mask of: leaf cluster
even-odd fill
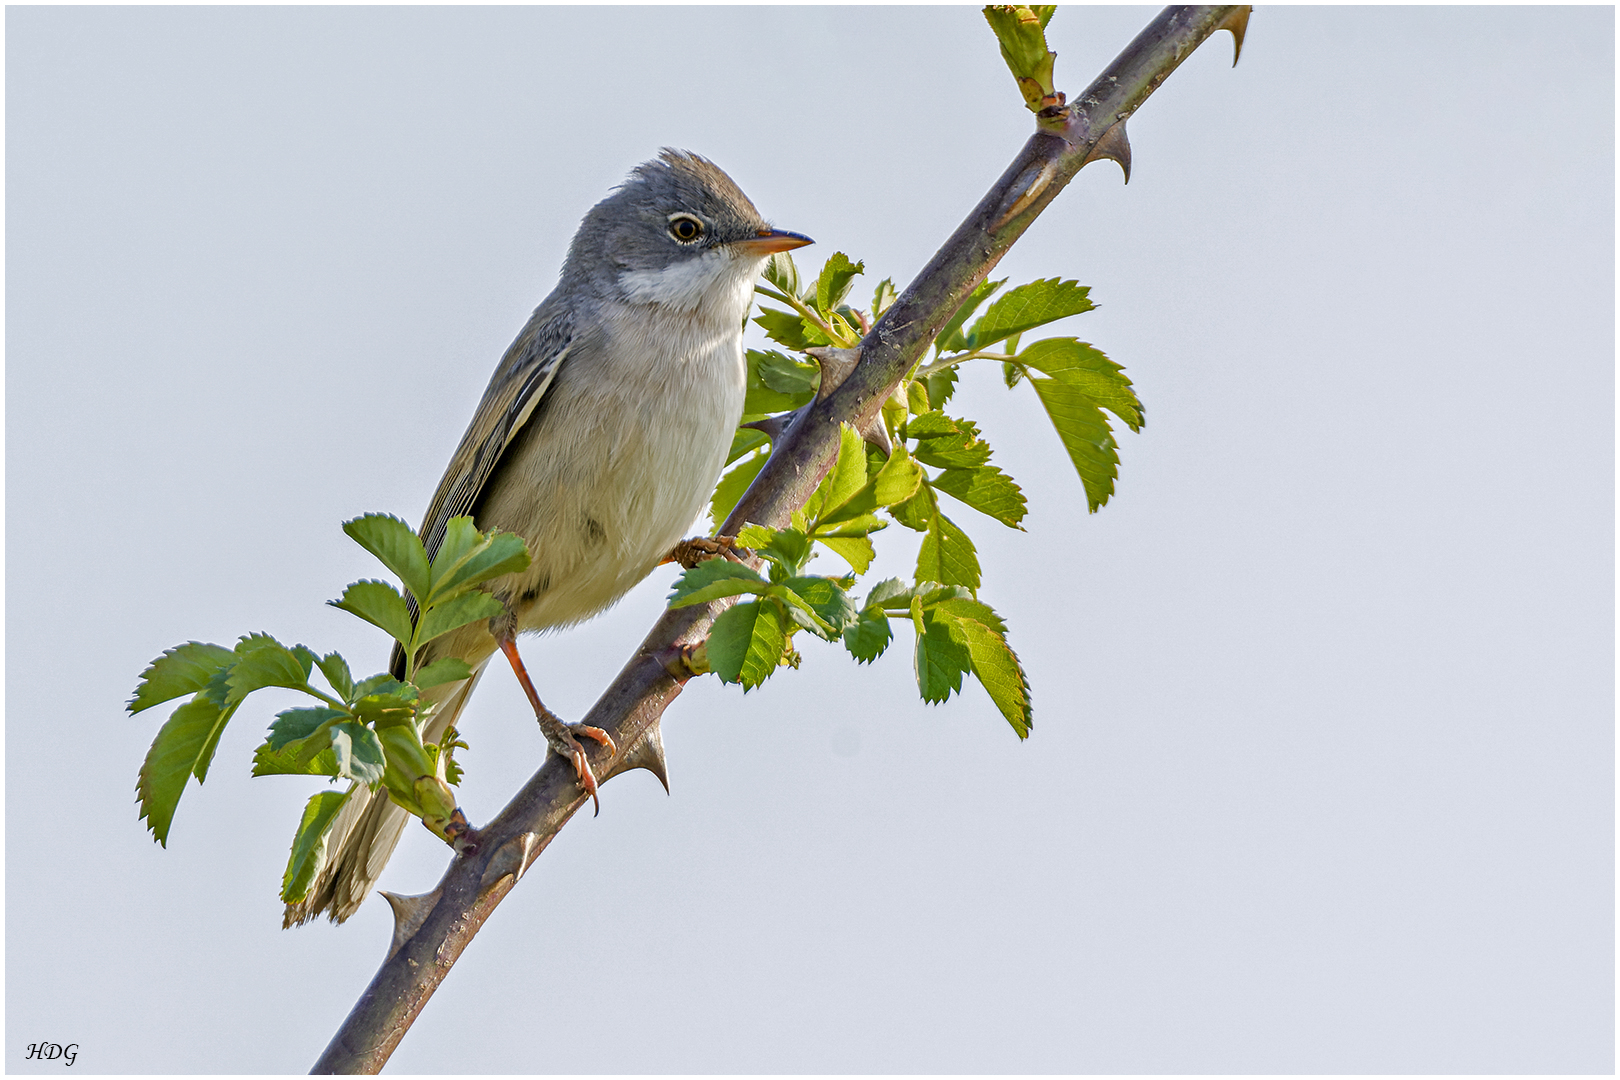
[[[142,814],[159,843],[165,846],[176,808],[189,777],[203,783],[224,728],[244,700],[255,691],[275,687],[300,692],[319,703],[278,712],[253,759],[253,775],[315,775],[351,782],[346,790],[318,792],[306,805],[283,879],[282,900],[300,901],[326,859],[326,843],[339,809],[361,785],[386,793],[443,838],[457,811],[451,789],[461,773],[452,756],[459,743],[453,728],[435,744],[422,741],[433,708],[422,691],[472,676],[467,663],[450,657],[418,665],[428,643],[465,625],[505,614],[503,605],[478,586],[495,578],[527,567],[530,555],[520,537],[502,532],[479,533],[469,516],[450,520],[442,546],[430,562],[418,535],[399,518],[375,513],[344,523],[344,531],[398,577],[405,591],[379,580],[352,582],[332,604],[381,628],[400,644],[404,657],[403,679],[386,672],[356,681],[346,660],[336,652],[320,655],[301,644],[289,646],[264,633],[243,636],[233,648],[192,641],[164,652],[143,672],[127,710],[134,713],[190,694],[159,731],[141,769],[137,787]],[[325,689],[310,680],[318,669]]]

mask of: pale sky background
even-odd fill
[[[917,702],[908,632],[870,669],[825,646],[753,694],[697,679],[665,716],[673,795],[642,772],[606,786],[601,817],[573,821],[477,939],[393,1058],[392,1071],[1608,1072],[1613,1070],[1614,16],[1612,8],[1260,8],[1238,68],[1224,33],[1196,52],[1131,121],[1135,178],[1106,162],[1085,171],[1006,258],[997,275],[1079,277],[1101,307],[1064,327],[1124,363],[1147,405],[1148,428],[1123,442],[1120,494],[1094,517],[1029,387],[1009,393],[987,366],[959,394],[1031,501],[1026,534],[961,511],[1035,688],[1035,736],[1020,744],[976,684],[941,708]],[[976,8],[176,9],[37,7],[6,10],[7,1071],[28,1071],[27,1041],[78,1042],[77,1071],[305,1071],[382,961],[391,917],[375,899],[345,926],[280,930],[279,877],[310,779],[248,779],[249,756],[279,702],[251,702],[228,731],[207,787],[188,789],[165,852],[135,818],[135,771],[168,710],[122,714],[139,670],[166,646],[263,630],[382,668],[381,636],[323,602],[375,566],[337,527],[366,510],[418,519],[498,357],[556,277],[573,226],[632,167],[668,144],[711,155],[776,224],[815,236],[809,265],[840,249],[905,283],[1003,170],[1032,127]],[[584,712],[655,619],[674,572],[664,569],[594,624],[525,647],[549,704],[568,717]],[[468,714],[464,807],[486,821],[538,766],[544,743],[512,679],[493,671]],[[1050,27],[1060,86],[1077,94],[1153,15],[1147,8],[1062,8]],[[431,889],[448,853],[413,826],[382,882],[403,893]],[[915,542],[881,537],[879,575],[908,572]]]

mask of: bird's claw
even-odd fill
[[[546,734],[549,745],[554,752],[572,764],[580,785],[593,802],[594,814],[599,814],[598,783],[591,768],[584,749],[579,741],[581,737],[594,741],[605,747],[610,755],[617,753],[617,747],[611,736],[603,729],[583,724],[567,724],[555,719],[555,727],[547,726]]]
[[[678,563],[686,569],[691,569],[710,558],[723,557],[739,563],[753,554],[750,550],[738,545],[736,537],[721,535],[713,537],[693,537],[678,542],[667,556],[661,561],[661,565],[673,562]]]

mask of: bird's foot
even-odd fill
[[[572,765],[582,788],[592,800],[595,812],[599,813],[598,784],[590,765],[580,738],[591,740],[604,746],[610,754],[617,753],[617,747],[610,735],[602,729],[584,724],[567,724],[548,710],[543,710],[537,717],[550,749]]]
[[[693,537],[678,542],[667,556],[661,561],[660,565],[675,562],[687,569],[691,569],[710,558],[723,557],[739,563],[752,554],[749,549],[738,546],[736,537],[722,535],[713,537]]]

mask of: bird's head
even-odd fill
[[[589,281],[597,294],[632,303],[656,304],[681,311],[715,307],[714,316],[740,322],[746,312],[752,284],[769,255],[813,242],[803,235],[771,228],[729,176],[706,158],[666,148],[659,157],[636,168],[627,180],[587,215],[572,243],[565,273]]]

